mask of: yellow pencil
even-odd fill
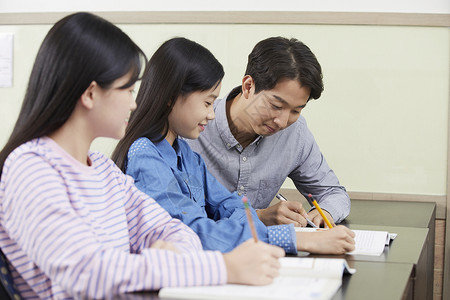
[[[252,217],[250,209],[248,202],[248,199],[245,195],[242,199],[246,212],[247,217],[252,234],[253,237],[255,242],[258,242],[257,232],[256,231]]]
[[[312,203],[316,208],[319,212],[322,217],[329,228],[333,228],[333,226],[329,221],[323,211],[320,207],[316,200],[314,198],[313,199],[311,194],[308,195],[308,196],[311,200],[312,198]]]

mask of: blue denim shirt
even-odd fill
[[[173,148],[165,139],[155,144],[146,138],[140,138],[133,143],[128,152],[128,157],[126,173],[134,178],[136,186],[141,190],[153,198],[175,218],[179,219],[192,228],[199,236],[205,250],[218,250],[222,252],[229,252],[244,241],[251,238],[251,232],[242,200],[237,194],[230,192],[209,173],[203,160],[197,153],[193,152],[185,141],[176,138]],[[292,224],[288,225],[266,226],[258,219],[255,210],[251,209],[258,237],[262,241],[282,247],[288,253],[297,253],[295,229]]]

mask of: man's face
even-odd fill
[[[254,84],[250,91],[249,96],[249,104],[245,110],[248,123],[256,135],[269,136],[281,130],[285,129],[296,121],[299,117],[302,110],[307,104],[311,91],[309,87],[302,86],[298,80],[285,79],[277,83],[273,89],[269,90],[263,90],[256,94],[254,92]]]

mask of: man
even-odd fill
[[[267,225],[293,223],[297,226],[306,226],[306,221],[301,203],[294,201],[282,201],[273,206],[269,205],[287,177],[291,178],[298,190],[305,196],[311,193],[318,202],[332,224],[342,221],[350,213],[350,198],[327,163],[307,126],[305,119],[300,115],[310,99],[318,99],[323,91],[322,70],[315,56],[307,46],[298,40],[279,37],[272,37],[259,42],[249,55],[247,69],[241,85],[235,88],[223,99],[215,101],[215,120],[211,121],[197,140],[189,140],[190,146],[203,157],[211,173],[232,192],[236,191],[240,195],[246,195],[257,212],[260,219]],[[315,208],[308,212],[308,216],[317,226],[325,223]]]

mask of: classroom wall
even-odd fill
[[[169,1],[141,0],[119,1],[121,0],[80,0],[76,1],[68,0],[2,0],[0,3],[0,12],[50,12],[73,11],[87,10],[92,11],[332,11],[355,12],[394,12],[417,13],[442,13],[446,14],[450,13],[450,5],[448,0],[429,0],[425,1],[421,0],[368,0],[364,1],[356,0],[342,0],[338,1],[332,0],[311,1],[307,0],[281,0],[277,1],[267,0],[251,0],[245,1],[235,0],[219,1],[197,0],[173,0]]]
[[[201,25],[189,24],[137,24],[133,25],[120,25],[145,51],[149,57],[163,41],[174,36],[186,36],[208,47],[224,65],[226,74],[223,84],[222,95],[239,83],[245,69],[246,57],[256,42],[266,37],[278,35],[297,38],[308,44],[323,65],[325,91],[319,100],[310,102],[303,113],[329,163],[349,191],[441,195],[446,195],[447,149],[447,129],[449,86],[449,28],[324,25],[250,25],[228,24]],[[0,26],[0,32],[14,33],[14,87],[0,89],[0,144],[4,144],[12,128],[21,104],[31,67],[38,47],[51,25],[18,25],[14,26]],[[94,144],[93,148],[110,154],[116,142],[103,139]]]
[[[17,116],[37,49],[58,13],[75,11],[114,12],[111,16],[150,56],[163,41],[174,36],[186,36],[208,47],[224,65],[226,76],[223,83],[222,95],[239,83],[245,69],[246,57],[256,42],[269,36],[278,35],[297,38],[308,44],[320,61],[324,72],[325,91],[319,100],[311,102],[303,113],[329,163],[353,198],[389,200],[428,201],[437,202],[437,233],[435,271],[435,299],[440,299],[450,286],[450,276],[443,278],[442,274],[450,274],[450,265],[446,263],[450,260],[450,223],[443,221],[450,218],[450,201],[447,196],[447,190],[450,185],[448,156],[449,150],[449,134],[450,32],[449,27],[450,1],[446,0],[368,0],[315,1],[299,0],[220,1],[183,0],[161,1],[135,0],[128,1],[106,0],[90,1],[45,0],[1,0],[0,5],[0,32],[14,33],[14,84],[12,88],[0,88],[0,147],[5,143]],[[91,148],[109,154],[115,146],[115,141],[100,138]],[[288,179],[283,187],[295,188]],[[180,23],[177,16],[186,21]],[[150,14],[159,11],[163,14]]]

